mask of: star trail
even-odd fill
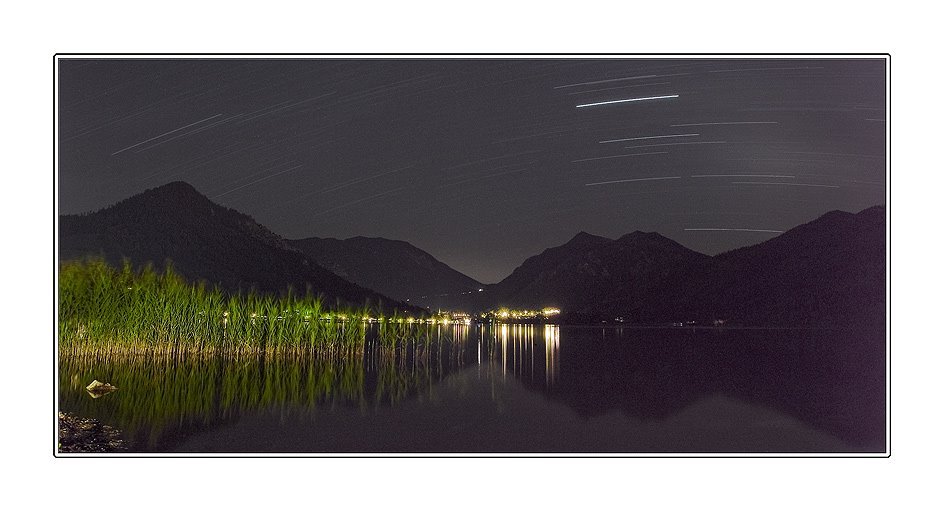
[[[62,214],[94,211],[149,188],[182,179],[220,204],[251,215],[262,224],[287,238],[375,236],[408,241],[483,283],[498,282],[529,256],[565,242],[581,231],[615,238],[633,231],[657,231],[696,251],[712,254],[760,242],[832,210],[856,211],[885,202],[886,150],[886,60],[879,58],[443,58],[252,58],[153,59],[122,57],[59,60],[59,207]]]

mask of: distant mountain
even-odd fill
[[[856,213],[833,211],[763,243],[727,252],[713,258],[711,267],[690,273],[670,287],[676,295],[687,295],[689,300],[680,304],[692,315],[732,320],[749,325],[785,325],[851,326],[855,324],[885,325],[886,224],[885,207],[875,206]]]
[[[102,210],[84,215],[64,215],[59,218],[60,261],[78,259],[90,256],[102,257],[112,264],[118,264],[126,258],[136,265],[151,263],[161,269],[169,259],[177,272],[192,280],[204,280],[230,291],[255,289],[266,293],[282,293],[291,285],[298,293],[304,293],[307,287],[324,296],[327,303],[359,307],[365,305],[391,307],[404,307],[396,301],[345,280],[319,265],[283,239],[246,215],[214,203],[185,182],[174,182],[141,193]]]
[[[308,258],[344,278],[393,298],[431,309],[451,309],[468,306],[470,302],[468,295],[477,294],[482,284],[439,261],[431,255],[407,242],[378,238],[356,237],[342,240],[331,238],[311,238],[286,241],[292,246],[302,251]]]
[[[692,267],[709,258],[656,233],[634,232],[614,240],[581,232],[564,245],[549,249],[536,256],[529,258],[508,277],[489,289],[494,301],[512,307],[540,308],[546,306],[558,306],[572,317],[594,316],[606,309],[613,309],[609,304],[618,300],[625,306],[631,306],[658,292],[659,286],[672,274]]]
[[[138,265],[150,262],[161,268],[168,259],[185,278],[206,280],[227,289],[282,293],[289,285],[301,292],[309,286],[329,302],[356,306],[380,304],[419,311],[419,307],[480,311],[489,307],[537,308],[551,306],[562,308],[562,322],[613,322],[620,317],[627,323],[659,324],[691,321],[702,324],[723,320],[729,325],[770,326],[881,326],[885,324],[886,222],[885,208],[878,205],[855,214],[835,211],[760,244],[710,257],[690,250],[656,233],[633,232],[615,240],[581,232],[569,241],[530,258],[498,284],[483,286],[406,242],[374,238],[284,240],[242,213],[213,203],[188,184],[176,182],[147,191],[91,214],[60,216],[60,261],[97,255],[116,265],[126,258]]]
[[[616,240],[581,233],[565,244],[528,259],[506,279],[488,288],[489,302],[495,306],[525,307],[560,306],[567,322],[613,322],[618,316],[631,323],[710,322],[721,319],[730,325],[772,326],[824,326],[883,325],[885,320],[885,207],[875,206],[856,214],[834,211],[765,242],[711,257],[696,253],[656,233],[633,232]]]

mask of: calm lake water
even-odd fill
[[[627,452],[883,452],[885,448],[885,333],[813,330],[666,329],[599,328],[540,325],[472,326],[417,327],[397,348],[381,346],[369,332],[362,351],[234,357],[217,353],[183,358],[64,358],[59,365],[60,409],[118,427],[134,452],[245,453],[403,452],[418,453],[467,452]],[[94,379],[116,385],[118,391],[93,399],[84,388]]]

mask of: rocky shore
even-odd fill
[[[122,440],[120,430],[102,423],[97,420],[88,418],[79,418],[72,414],[59,412],[58,419],[59,453],[100,453],[119,452],[127,449],[126,443]]]

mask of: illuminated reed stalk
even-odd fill
[[[293,289],[281,297],[259,294],[252,290],[244,293],[227,294],[216,288],[208,288],[204,283],[188,283],[168,265],[160,274],[148,265],[136,271],[128,262],[116,269],[99,260],[61,264],[59,279],[59,348],[61,352],[133,353],[140,352],[171,354],[196,353],[221,350],[255,353],[272,351],[299,353],[321,351],[337,354],[361,354],[364,350],[367,330],[377,324],[380,345],[391,347],[401,345],[416,334],[412,324],[397,316],[375,318],[376,313],[365,307],[354,310],[326,310],[321,300],[310,290],[300,297]],[[430,331],[426,329],[424,343],[430,343]]]

